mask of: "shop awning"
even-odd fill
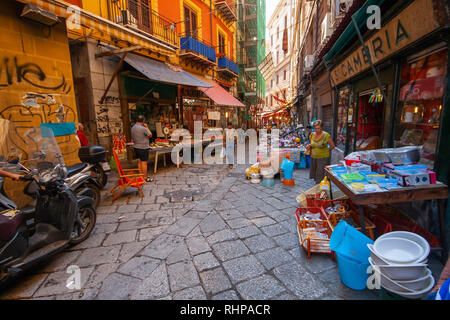
[[[165,83],[198,87],[205,87],[205,90],[214,86],[207,83],[175,66],[170,66],[160,61],[155,60],[139,56],[135,54],[128,53],[124,60],[129,64],[152,81],[161,82]]]
[[[203,87],[199,87],[199,89],[218,105],[223,106],[244,107],[245,105],[229,93],[218,84],[216,83],[213,87],[207,88]]]
[[[323,59],[328,62],[332,60],[341,52],[357,33],[354,25],[351,21],[346,28],[330,50],[324,55]],[[367,8],[372,5],[381,6],[384,0],[367,0],[363,6],[357,11],[352,15],[354,17],[359,28],[360,29],[365,25],[370,14],[367,13]]]
[[[211,87],[199,86],[198,85],[198,89],[211,99],[216,105],[222,106],[241,107],[245,107],[244,104],[229,93],[216,82],[216,81],[199,76],[194,76],[200,78],[204,82],[208,83]],[[190,75],[194,77],[191,73]]]

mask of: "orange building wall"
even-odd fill
[[[194,4],[201,9],[201,31],[199,34],[203,41],[211,43],[216,49],[218,45],[217,25],[226,32],[227,40],[227,45],[229,45],[231,49],[230,51],[232,60],[235,61],[234,40],[235,34],[229,30],[229,28],[215,15],[213,15],[212,24],[213,24],[212,33],[212,39],[211,36],[211,26],[209,0],[189,0]],[[180,16],[180,15],[184,1],[180,0],[176,1],[158,0],[158,10],[161,15],[168,18],[173,21],[177,22],[176,28],[178,33],[181,35],[183,30],[184,20],[184,16]],[[214,8],[214,0],[212,0],[212,5]]]

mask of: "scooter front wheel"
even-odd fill
[[[94,227],[96,223],[96,212],[95,208],[91,205],[87,205],[80,208],[77,214],[77,218],[75,220],[71,238],[70,244],[75,245],[82,242],[88,238]]]

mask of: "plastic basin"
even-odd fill
[[[410,240],[415,242],[419,245],[421,246],[424,251],[424,252],[420,258],[416,259],[420,262],[426,259],[428,256],[430,252],[430,246],[427,240],[421,236],[417,234],[412,232],[402,231],[395,231],[384,234],[377,239],[377,241],[381,239],[396,237],[397,238],[402,238]]]
[[[373,247],[376,255],[382,258],[387,261],[399,264],[405,264],[412,263],[420,259],[424,252],[423,248],[415,242],[407,239],[401,238],[389,237],[382,239],[377,239]]]

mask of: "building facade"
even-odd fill
[[[269,20],[267,25],[266,54],[271,54],[274,66],[274,70],[272,78],[266,82],[265,106],[267,111],[273,111],[283,104],[291,100],[296,93],[292,89],[291,83],[292,73],[292,60],[293,38],[295,23],[295,7],[297,3],[293,1],[281,0],[278,4]]]
[[[242,111],[242,119],[245,127],[256,127],[257,113],[264,107],[265,89],[265,81],[258,67],[265,56],[265,31],[266,27],[265,6],[265,0],[237,0],[238,7],[237,38],[237,57],[239,69],[239,78],[238,91],[240,99],[245,103],[245,107]]]

